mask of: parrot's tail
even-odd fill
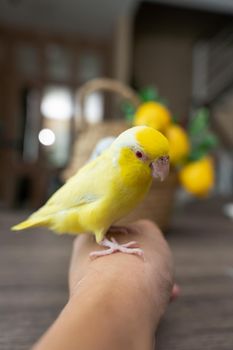
[[[46,225],[48,222],[49,221],[48,218],[30,218],[26,220],[10,228],[12,229],[10,230],[17,231],[29,228],[31,227],[42,226]]]

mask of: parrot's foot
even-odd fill
[[[134,247],[138,244],[137,243],[136,241],[132,241],[125,244],[120,245],[113,237],[110,241],[106,238],[99,243],[99,244],[103,246],[108,248],[107,250],[95,251],[90,253],[90,257],[91,259],[95,259],[95,258],[112,254],[116,252],[120,252],[128,254],[134,254],[144,258],[144,253],[142,249]]]

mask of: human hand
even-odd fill
[[[69,276],[69,280],[70,296],[78,294],[81,289],[87,290],[92,290],[92,283],[98,283],[99,287],[99,293],[103,295],[107,294],[105,302],[107,303],[109,298],[109,290],[115,289],[114,295],[116,304],[122,311],[122,320],[127,319],[127,314],[131,314],[135,321],[140,323],[151,328],[152,334],[156,329],[159,321],[164,312],[169,301],[175,299],[179,292],[178,286],[174,284],[174,277],[173,264],[171,252],[160,230],[151,222],[145,220],[129,225],[131,233],[127,236],[123,234],[118,234],[117,237],[118,242],[122,243],[129,240],[135,240],[144,251],[145,255],[145,261],[137,257],[127,254],[120,254],[118,253],[91,261],[89,257],[89,253],[97,248],[95,241],[86,235],[77,238],[74,243]],[[111,322],[112,315],[109,315],[109,322]]]
[[[173,261],[170,250],[163,236],[157,227],[151,222],[144,220],[128,225],[131,231],[129,240],[136,240],[145,253],[145,260],[133,255],[118,253],[96,259],[91,261],[88,254],[97,248],[93,237],[85,235],[76,238],[74,242],[69,274],[69,285],[70,295],[67,305],[49,332],[42,339],[40,349],[96,349],[152,349],[154,344],[154,333],[170,299],[175,297],[179,290],[174,285]],[[129,238],[122,234],[117,234],[117,239],[121,244]],[[56,347],[51,346],[56,338]],[[66,330],[64,335],[64,324]]]

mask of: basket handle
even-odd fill
[[[79,102],[80,110],[79,123],[77,120],[77,129],[84,130],[88,125],[85,116],[84,108],[85,102],[86,97],[95,91],[99,90],[108,91],[115,93],[121,96],[125,99],[129,101],[136,107],[140,104],[140,100],[136,92],[131,88],[119,81],[111,79],[105,78],[98,78],[89,81],[81,86],[79,89],[77,97]],[[79,129],[78,127],[79,124]]]

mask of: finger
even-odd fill
[[[180,288],[178,284],[177,286],[176,282],[173,286],[171,295],[170,300],[170,302],[172,302],[176,300],[177,298],[178,297],[179,297],[181,293],[181,289]]]

